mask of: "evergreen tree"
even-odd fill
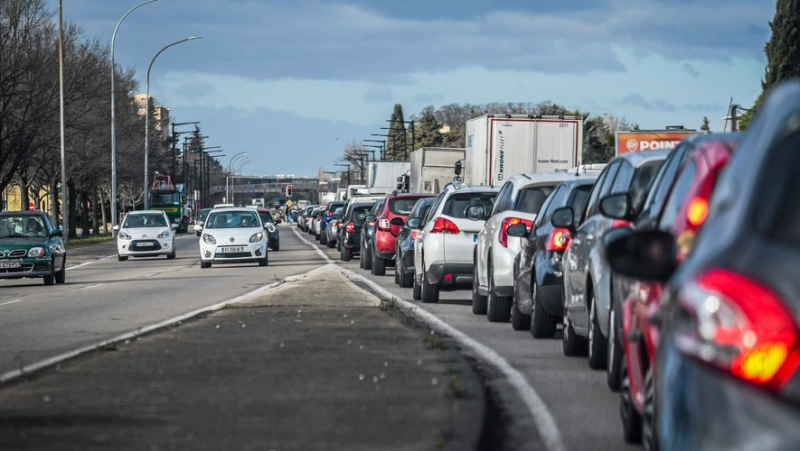
[[[704,115],[702,122],[702,124],[700,128],[701,131],[709,132],[711,131],[710,129],[709,120],[706,115],[705,117]]]
[[[391,116],[387,132],[387,136],[386,154],[385,159],[393,161],[403,161],[405,154],[405,147],[407,142],[403,111],[401,104],[395,104],[393,112]]]
[[[417,144],[417,148],[424,147],[441,147],[443,143],[443,139],[441,134],[439,131],[441,126],[434,116],[434,109],[431,105],[422,110],[420,118],[414,118],[415,122],[415,137]]]
[[[743,115],[740,128],[745,128],[752,114],[756,113],[763,100],[764,94],[775,85],[786,79],[800,77],[800,0],[777,0],[775,15],[770,23],[772,34],[764,49],[768,61],[762,86],[763,90],[753,107]]]

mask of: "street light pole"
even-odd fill
[[[144,209],[148,209],[149,205],[149,201],[147,193],[149,181],[148,178],[148,164],[149,142],[149,122],[150,78],[151,69],[158,56],[167,49],[176,45],[193,40],[203,39],[201,37],[190,37],[174,42],[164,47],[156,53],[149,64],[146,77],[146,89],[145,108],[146,112],[145,123],[145,141],[144,170]]]
[[[67,183],[66,174],[65,139],[64,95],[64,78],[63,55],[63,15],[62,0],[59,0],[58,48],[59,64],[59,105],[60,129],[61,176],[62,182],[61,196],[62,206],[62,232],[65,245],[69,239],[68,218],[68,202],[66,190]]]
[[[112,236],[116,236],[116,231],[113,231],[113,226],[117,225],[118,218],[117,209],[117,203],[116,156],[115,116],[115,40],[118,29],[125,18],[132,12],[142,6],[158,0],[150,0],[139,4],[128,10],[121,18],[118,22],[112,35],[111,48],[111,141],[111,160],[112,164],[111,185],[112,192],[111,197]]]

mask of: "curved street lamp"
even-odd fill
[[[117,225],[118,220],[116,194],[117,189],[116,172],[116,147],[115,124],[115,60],[114,56],[115,40],[117,32],[121,24],[126,17],[135,10],[144,5],[154,2],[158,0],[150,0],[139,4],[130,9],[121,17],[116,26],[112,35],[111,46],[111,139],[111,158],[112,166],[111,183],[112,187],[111,200],[112,228]],[[116,236],[116,232],[112,232],[112,236]]]
[[[149,142],[149,122],[150,78],[150,73],[155,60],[167,49],[176,45],[193,40],[203,39],[200,37],[190,37],[174,42],[164,47],[155,54],[148,67],[146,78],[146,89],[145,108],[146,112],[145,125],[145,141],[144,176],[144,209],[148,209],[149,205],[149,200],[147,194],[149,181],[148,178],[148,164]]]

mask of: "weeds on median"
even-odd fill
[[[72,238],[68,239],[67,244],[67,249],[71,249],[77,247],[108,241],[112,240],[113,236],[110,234],[105,234],[103,235],[99,235],[86,237]]]

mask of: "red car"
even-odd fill
[[[372,258],[371,272],[375,275],[384,275],[387,264],[394,265],[396,246],[396,239],[414,205],[418,199],[433,196],[425,194],[410,194],[404,193],[388,195],[375,216],[375,227],[371,244],[372,248],[370,253]],[[367,218],[368,222],[373,219]]]
[[[656,440],[655,421],[653,414],[656,365],[656,355],[659,339],[658,327],[652,322],[659,307],[659,301],[664,287],[660,282],[636,280],[622,305],[622,344],[624,351],[622,366],[621,410],[624,438],[630,442],[644,439],[646,449],[653,449]],[[654,228],[671,233],[675,237],[677,245],[677,262],[682,261],[692,249],[695,236],[705,220],[708,212],[708,201],[711,196],[717,177],[727,164],[736,145],[736,140],[730,135],[718,135],[718,137],[710,137],[687,152],[685,156],[673,155],[676,172]],[[610,195],[600,203],[613,202]],[[668,160],[665,164],[665,172],[669,171]]]

